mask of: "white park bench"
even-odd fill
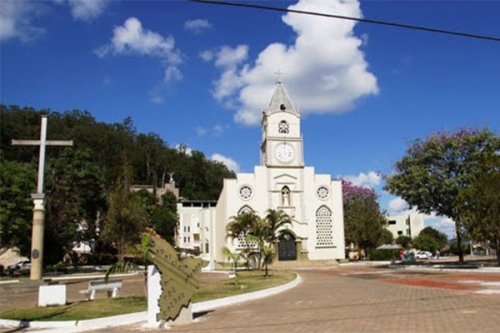
[[[118,294],[122,286],[122,280],[109,280],[106,284],[104,280],[95,280],[89,282],[87,290],[81,290],[80,293],[86,294],[86,300],[95,300],[95,295],[97,291],[106,291],[108,298],[110,297],[115,298]]]

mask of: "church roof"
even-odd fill
[[[293,114],[299,115],[299,112],[295,108],[281,80],[278,80],[272,97],[267,110],[268,115],[278,112],[289,112]]]

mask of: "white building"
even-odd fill
[[[232,250],[243,249],[243,243],[237,240],[232,241],[226,237],[226,226],[232,217],[251,210],[264,218],[268,209],[282,209],[292,218],[292,224],[279,232],[277,260],[317,260],[338,259],[345,258],[343,209],[341,180],[332,180],[329,174],[315,174],[314,167],[308,167],[304,165],[303,139],[300,131],[301,119],[299,112],[292,103],[282,83],[278,81],[267,110],[262,115],[261,164],[255,167],[253,173],[238,173],[235,179],[225,179],[222,191],[215,207],[202,203],[197,206],[188,201],[177,205],[180,218],[177,240],[181,248],[198,248],[205,258],[211,258],[217,261],[223,261],[221,249],[226,246]]]
[[[388,220],[387,228],[393,235],[395,239],[400,236],[407,236],[411,238],[416,237],[424,228],[424,214],[408,214],[406,215],[387,216],[387,222]]]

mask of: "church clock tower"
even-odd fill
[[[303,151],[303,140],[300,131],[300,115],[292,103],[281,81],[282,80],[278,80],[272,97],[267,110],[263,112],[262,121],[261,165],[269,167],[292,168],[300,168],[304,167]]]

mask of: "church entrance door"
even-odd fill
[[[297,249],[295,239],[295,237],[291,234],[287,232],[283,232],[279,238],[278,251],[278,255],[279,261],[294,260],[298,259],[297,258]]]

